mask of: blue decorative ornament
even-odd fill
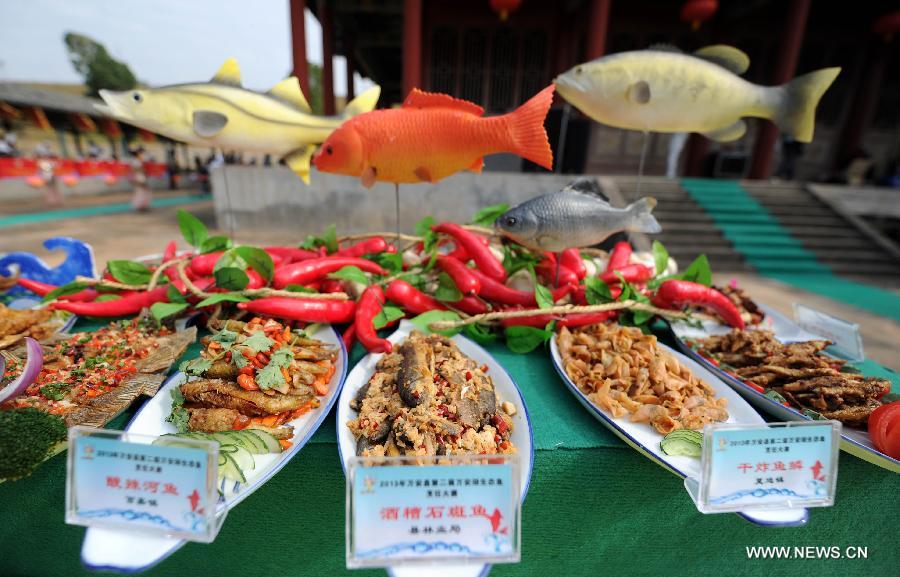
[[[51,268],[44,261],[34,254],[26,252],[12,252],[4,254],[0,259],[0,276],[14,276],[18,270],[19,277],[56,285],[61,285],[71,282],[78,276],[96,277],[93,251],[91,246],[79,240],[69,237],[53,237],[46,240],[43,244],[48,251],[63,250],[67,255],[66,259],[59,265]],[[7,295],[30,295],[33,294],[19,286],[15,286],[7,291]]]

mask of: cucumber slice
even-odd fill
[[[264,454],[269,452],[267,445],[256,434],[242,430],[237,431],[233,431],[231,435],[242,442],[247,450],[254,454]]]
[[[229,453],[221,453],[219,454],[225,458],[225,464],[219,467],[218,474],[219,477],[236,481],[241,483],[245,483],[246,479],[241,469],[230,455]]]
[[[675,456],[686,456],[700,458],[702,451],[702,434],[696,431],[685,429],[680,429],[671,432],[660,441],[660,448],[665,454]]]
[[[220,445],[220,452],[226,449],[226,454],[235,461],[235,462],[242,471],[247,471],[255,469],[255,460],[252,454],[242,447],[235,445]]]
[[[276,438],[270,434],[268,432],[250,427],[251,428],[244,429],[244,431],[257,437],[263,442],[268,452],[278,453],[282,452],[282,447]]]

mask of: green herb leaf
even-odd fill
[[[402,270],[403,264],[402,255],[398,253],[392,253],[384,252],[379,254],[375,257],[375,261],[391,275],[398,273]]]
[[[210,340],[217,342],[221,344],[231,344],[235,342],[239,336],[238,333],[227,329],[223,329],[210,337]]]
[[[87,288],[87,284],[80,282],[73,281],[60,286],[50,292],[43,297],[42,302],[48,302],[54,300],[62,296],[65,296],[77,293]]]
[[[260,331],[259,331],[252,334],[244,340],[241,344],[249,348],[256,353],[267,351],[273,346],[275,341],[267,337]]]
[[[437,247],[438,235],[431,229],[435,224],[435,219],[431,216],[427,216],[417,222],[414,229],[417,236],[423,237],[423,252],[426,254],[430,254],[434,252]]]
[[[125,284],[134,285],[145,284],[149,282],[153,274],[147,266],[139,262],[126,260],[110,260],[108,263],[108,268],[111,275],[118,281]]]
[[[267,283],[271,282],[274,274],[274,264],[270,255],[262,249],[254,246],[240,246],[233,249],[249,266],[265,279]]]
[[[329,274],[328,277],[333,279],[346,280],[352,282],[359,283],[368,286],[369,284],[369,280],[365,273],[358,267],[354,266],[346,266],[338,270]]]
[[[251,300],[238,293],[232,293],[217,293],[210,296],[199,302],[195,307],[200,308],[224,302],[247,302]]]
[[[439,283],[434,295],[436,299],[445,302],[457,302],[463,299],[463,295],[457,287],[450,276],[445,272],[441,272],[438,277]]]
[[[173,303],[157,302],[150,306],[150,311],[153,318],[160,322],[165,318],[177,314],[189,307],[189,303]]]
[[[774,400],[780,404],[786,403],[786,399],[783,396],[773,389],[767,389],[764,395],[769,398]]]
[[[283,289],[291,292],[306,293],[317,293],[314,289],[300,285],[294,284],[289,284]]]
[[[444,331],[433,331],[429,328],[429,324],[441,321],[456,321],[460,320],[460,316],[456,313],[452,311],[447,311],[436,310],[429,311],[415,317],[411,321],[418,329],[427,334],[435,333],[447,336],[453,336],[461,331],[461,327]]]
[[[177,215],[178,222],[180,230],[186,242],[195,247],[200,248],[208,236],[208,232],[207,228],[197,217],[186,211],[179,209]]]
[[[598,277],[587,277],[585,280],[585,297],[589,305],[605,304],[615,301],[612,297],[609,285]]]
[[[185,297],[173,284],[169,284],[167,288],[167,300],[172,303],[182,303],[187,302]]]
[[[503,265],[508,275],[511,276],[520,270],[526,269],[533,270],[536,265],[540,262],[540,258],[529,250],[521,246],[508,244],[503,247],[504,256],[503,261]]]
[[[105,302],[117,300],[122,299],[121,295],[117,294],[109,293],[104,294],[100,294],[93,302]]]
[[[511,326],[505,328],[505,335],[507,347],[512,351],[519,354],[529,353],[552,337],[553,332],[543,329],[539,329],[535,327],[523,326]]]
[[[232,246],[232,242],[231,239],[225,236],[214,236],[206,239],[200,245],[199,250],[201,254],[205,254],[213,252],[229,250]]]
[[[308,235],[300,247],[301,248],[309,250],[313,250],[319,247],[325,247],[328,254],[335,252],[339,249],[339,245],[337,241],[336,230],[335,225],[329,225],[322,236]]]
[[[484,325],[476,324],[465,325],[463,330],[463,334],[480,344],[488,344],[494,342],[499,338],[497,334]]]
[[[655,274],[660,275],[665,271],[668,264],[669,256],[667,249],[662,243],[655,239],[652,244],[652,252],[655,264]]]
[[[290,347],[281,347],[271,355],[269,363],[281,368],[285,368],[289,367],[294,358],[294,354]]]
[[[259,371],[257,373],[255,380],[258,385],[261,389],[280,388],[286,384],[283,374],[281,372],[280,367],[270,362],[266,367]]]
[[[808,417],[813,420],[828,420],[824,416],[817,412],[810,409],[804,409],[801,411],[803,415]]]
[[[472,219],[471,224],[487,227],[493,226],[494,222],[509,209],[509,205],[504,203],[485,207],[476,212]]]
[[[179,387],[173,387],[171,390],[172,401],[170,414],[166,417],[165,421],[172,423],[175,427],[178,433],[184,433],[188,432],[189,414],[187,410],[183,407],[184,399]]]
[[[182,362],[179,368],[179,370],[189,375],[198,376],[202,376],[203,373],[211,368],[212,364],[212,360],[199,357],[194,359]]]
[[[218,270],[225,268],[237,268],[243,271],[248,267],[247,262],[237,253],[236,249],[229,249],[222,254],[217,260],[212,271],[216,272]]]
[[[694,282],[707,286],[711,286],[712,278],[711,270],[706,254],[701,254],[681,273],[672,278]]]
[[[538,307],[542,309],[551,308],[554,303],[551,291],[546,286],[535,283],[535,297]]]
[[[214,271],[214,275],[216,286],[231,291],[239,291],[244,289],[249,282],[249,278],[245,271],[239,268],[230,267],[226,267]]]
[[[53,382],[40,387],[40,393],[45,397],[52,400],[59,401],[65,398],[72,386],[73,385],[62,382]]]
[[[231,361],[236,368],[240,369],[248,365],[250,361],[246,359],[243,355],[236,351],[232,354]]]
[[[378,315],[375,316],[373,320],[373,325],[375,329],[380,329],[385,327],[397,319],[403,318],[405,314],[403,310],[395,306],[389,305],[384,305]]]

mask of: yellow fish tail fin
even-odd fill
[[[815,122],[815,110],[824,93],[831,85],[838,75],[841,69],[837,67],[818,70],[798,77],[781,87],[784,91],[784,97],[781,107],[776,113],[774,120],[781,130],[790,135],[799,142],[812,142]]]
[[[305,184],[309,184],[310,180],[309,176],[310,172],[310,161],[316,146],[310,145],[306,145],[290,153],[283,158],[285,162],[291,170],[298,174]]]
[[[381,90],[380,86],[376,85],[368,89],[348,103],[341,114],[342,118],[349,118],[364,113],[372,111],[375,107],[379,99]]]

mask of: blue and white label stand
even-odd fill
[[[214,541],[226,515],[216,516],[218,444],[207,440],[180,438],[161,444],[152,444],[158,437],[118,431],[76,426],[69,430],[66,493],[66,522],[70,524],[140,531],[208,543]]]
[[[833,506],[838,468],[838,455],[840,443],[841,423],[837,421],[812,421],[776,423],[757,425],[721,424],[704,426],[700,478],[685,478],[685,487],[699,510],[704,513],[717,513],[765,509],[772,510]]]
[[[520,464],[518,455],[470,456],[352,458],[349,463],[347,478],[346,552],[347,568],[374,567],[394,567],[411,564],[464,563],[515,563],[520,561]]]

